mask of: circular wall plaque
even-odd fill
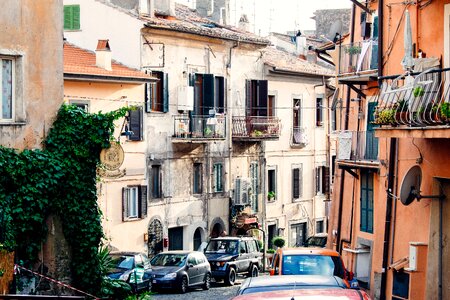
[[[106,170],[113,171],[119,169],[123,162],[124,158],[124,152],[122,147],[119,143],[115,142],[111,142],[111,147],[106,149],[103,149],[100,154],[100,160],[102,164]]]

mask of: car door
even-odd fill
[[[248,270],[249,268],[250,261],[248,255],[248,251],[246,241],[241,240],[239,243],[239,258],[237,264],[237,272],[244,272]]]
[[[188,272],[189,281],[190,285],[194,285],[198,283],[199,281],[199,269],[196,257],[195,257],[194,253],[189,254],[187,261],[186,270],[187,274]]]
[[[210,266],[205,256],[201,253],[195,253],[196,259],[198,264],[196,265],[198,266],[199,282],[203,282],[204,278],[205,278],[205,274],[209,272],[210,268]]]

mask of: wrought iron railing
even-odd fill
[[[378,138],[375,137],[374,131],[343,131],[339,133],[338,140],[338,149],[337,158],[345,160],[367,160],[374,161],[378,160]]]
[[[349,44],[341,45],[339,49],[340,53],[339,62],[339,75],[366,71],[371,70],[377,70],[378,41],[373,39],[365,40]]]
[[[244,116],[232,116],[232,137],[237,138],[248,138],[255,139],[274,138],[278,138],[280,134],[281,126],[280,119],[276,117]]]
[[[224,114],[219,114],[214,117],[208,116],[198,116],[200,115],[192,116],[184,115],[174,116],[174,137],[178,139],[224,139],[226,132],[226,119]]]
[[[398,126],[406,126],[423,127],[445,125],[450,124],[450,68],[445,69],[431,69],[421,73],[406,74],[395,77],[384,77],[377,100],[377,106],[375,110],[373,123],[381,125]]]

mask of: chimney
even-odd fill
[[[170,16],[176,16],[175,9],[175,1],[173,0],[151,0],[154,1],[154,9],[161,12],[162,14]]]
[[[146,15],[152,18],[154,17],[155,5],[154,0],[139,0],[139,13],[145,15]]]
[[[241,18],[239,20],[238,28],[244,31],[250,31],[248,30],[249,28],[249,22],[246,14],[242,14]]]
[[[112,55],[109,44],[109,40],[98,40],[98,42],[96,50],[96,66],[104,69],[110,71],[112,70],[111,61]]]

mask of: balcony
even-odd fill
[[[337,161],[339,165],[356,166],[373,168],[377,168],[379,164],[378,159],[378,141],[374,131],[343,131],[339,133],[338,138]]]
[[[450,138],[450,68],[445,69],[433,69],[420,73],[414,73],[410,75],[391,76],[383,78],[383,82],[378,95],[377,106],[375,110],[373,123],[380,126],[376,133],[378,137],[390,137],[439,138]]]
[[[370,39],[340,46],[339,51],[339,61],[338,76],[339,80],[347,80],[359,82],[366,82],[370,80],[376,80],[377,75],[378,61],[378,41]]]
[[[280,135],[281,127],[280,119],[276,117],[244,116],[232,116],[232,137],[234,140],[251,141],[258,141],[263,140],[278,139]]]
[[[174,116],[174,131],[173,142],[189,142],[196,141],[219,140],[225,139],[226,135],[226,120],[225,115],[219,114],[214,117],[208,116],[192,116],[184,115]]]

